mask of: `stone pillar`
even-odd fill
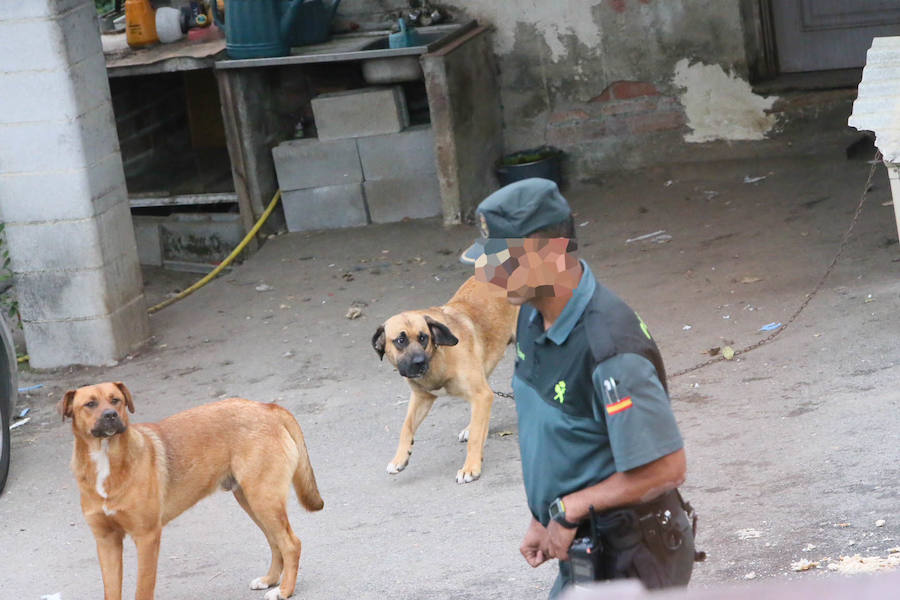
[[[900,237],[900,164],[884,161],[888,173],[892,195],[895,218],[898,234]]]
[[[74,364],[101,365],[113,363],[146,339],[149,332],[138,259],[94,2],[90,0],[29,0],[25,2],[0,2],[0,218],[4,220],[30,363],[36,368],[50,368]]]

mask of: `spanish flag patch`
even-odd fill
[[[606,405],[607,414],[612,415],[624,411],[630,408],[633,404],[629,395],[623,399],[617,402],[612,404]]]

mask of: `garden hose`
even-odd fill
[[[281,191],[279,188],[276,192],[265,211],[262,214],[259,219],[236,248],[214,269],[208,274],[191,286],[174,296],[154,306],[148,308],[148,314],[152,314],[186,297],[204,286],[215,277],[235,259],[257,233],[273,211],[278,201],[281,197]]]
[[[238,256],[255,236],[271,214],[281,197],[281,189],[277,190],[269,204],[258,220],[234,250],[213,270],[188,288],[168,299],[147,309],[148,314],[152,314],[186,297],[204,286],[212,280]],[[18,363],[29,361],[29,356],[25,355],[17,358]]]

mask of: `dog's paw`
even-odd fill
[[[458,434],[458,441],[461,443],[467,442],[469,439],[469,429],[467,428],[463,430]]]
[[[457,472],[456,480],[458,484],[470,483],[479,479],[481,475],[481,471],[468,470],[464,468]]]
[[[278,584],[279,582],[277,581],[273,583],[267,583],[266,577],[257,577],[250,582],[250,590],[263,590],[268,589],[273,586]]]
[[[386,472],[389,474],[397,474],[404,470],[408,464],[408,460],[407,462],[398,464],[399,463],[389,463],[386,468]]]
[[[274,588],[266,593],[263,600],[287,600],[287,598],[280,593],[280,588]]]

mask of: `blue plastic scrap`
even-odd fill
[[[773,331],[783,326],[781,322],[772,322],[760,328],[759,331],[770,332],[768,331]]]
[[[42,388],[44,384],[38,384],[23,388],[18,388],[18,392],[21,393],[27,392]]]

